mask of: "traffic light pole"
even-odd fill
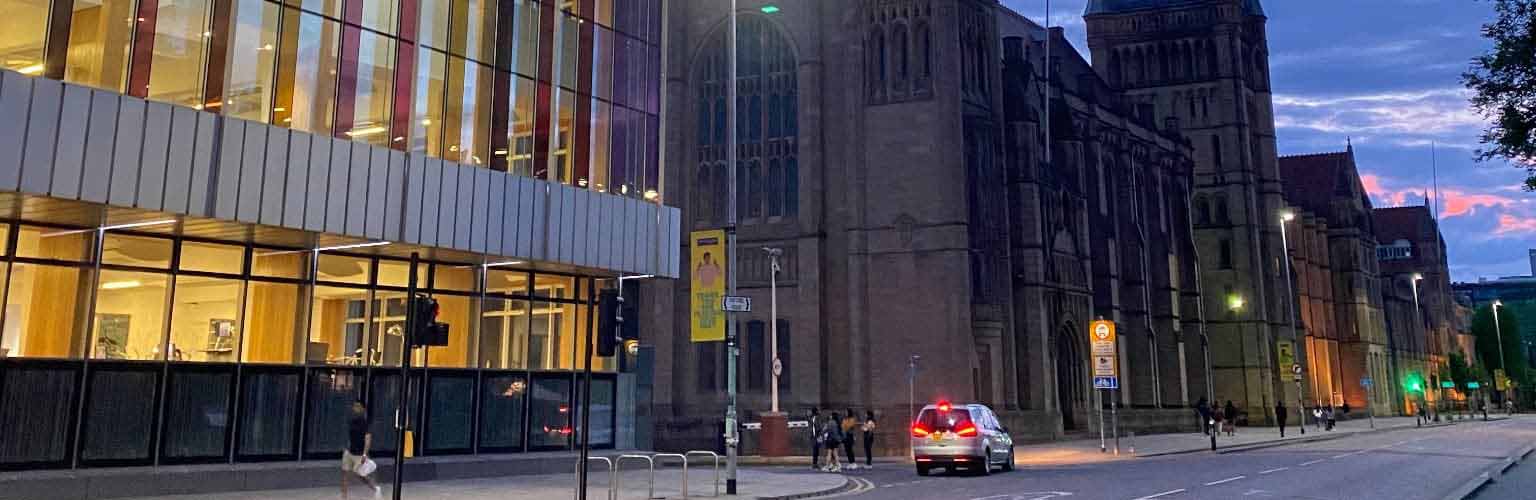
[[[405,468],[405,451],[407,443],[407,430],[410,423],[409,404],[410,366],[412,358],[412,332],[407,331],[401,336],[402,354],[399,390],[395,421],[397,433],[392,491],[392,500],[402,500],[403,473]],[[419,258],[418,252],[411,252],[406,303],[406,324],[408,329],[415,327],[416,313],[414,299],[417,291]]]
[[[593,321],[589,318],[583,339],[585,346],[585,351],[583,373],[582,392],[579,406],[580,418],[579,436],[580,442],[580,452],[578,474],[578,499],[587,500],[588,459],[590,455],[590,433],[589,429],[591,408],[592,365],[595,345],[593,341]],[[588,289],[589,301],[595,300],[595,295]],[[610,336],[616,332],[606,332]]]

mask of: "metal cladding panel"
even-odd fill
[[[572,226],[570,230],[570,262],[577,265],[588,265],[587,253],[588,247],[587,229],[590,224],[590,201],[592,194],[589,190],[582,188],[572,188]]]
[[[485,252],[494,255],[505,255],[503,240],[503,230],[506,201],[506,190],[508,174],[497,172],[488,176],[487,199],[485,212],[486,245]]]
[[[656,236],[658,223],[656,205],[652,203],[642,202],[644,220],[639,224],[644,236],[636,240],[641,250],[641,268],[637,271],[646,274],[653,274],[657,273],[656,264],[657,260],[655,250],[657,246]]]
[[[285,180],[283,191],[282,219],[279,225],[291,228],[303,228],[305,221],[305,207],[309,177],[309,167],[313,136],[307,133],[294,131],[289,133]]]
[[[167,158],[167,167],[161,209],[172,213],[186,213],[189,209],[188,203],[192,177],[191,173],[196,143],[198,120],[200,112],[186,107],[172,107],[171,128]],[[200,190],[207,186],[198,186]]]
[[[662,276],[670,278],[680,278],[681,246],[682,231],[681,210],[673,207],[665,207],[668,223],[667,233],[660,239],[660,243],[667,252],[667,260],[662,267]]]
[[[420,244],[438,246],[439,225],[440,227],[439,214],[442,210],[440,200],[442,195],[443,175],[444,162],[440,159],[434,158],[428,158],[425,163],[422,175],[422,198],[420,214],[421,220]]]
[[[143,143],[144,121],[146,102],[142,100],[123,96],[117,116],[117,130],[112,157],[111,178],[108,199],[109,204],[121,206],[134,206],[140,169],[141,152]]]
[[[407,156],[406,178],[405,185],[405,206],[402,211],[403,219],[403,238],[406,243],[420,243],[422,238],[421,224],[423,219],[424,171],[427,169],[425,155],[413,154]]]
[[[242,222],[258,223],[260,213],[261,195],[263,174],[266,167],[265,160],[267,149],[268,127],[258,123],[246,123],[241,157],[237,203],[236,219]]]
[[[385,148],[371,147],[367,181],[366,207],[363,211],[365,229],[364,233],[368,238],[378,239],[383,237],[385,222],[385,202],[391,151]]]
[[[347,182],[351,164],[351,142],[334,138],[331,143],[329,170],[325,200],[325,216],[324,231],[337,234],[344,234],[346,229],[345,225]]]
[[[325,226],[326,209],[333,138],[319,135],[311,135],[311,141],[307,178],[306,193],[303,198],[305,202],[304,217],[304,229],[311,231],[322,231]]]
[[[639,266],[639,257],[637,249],[639,245],[640,232],[639,227],[643,211],[640,203],[636,200],[626,198],[624,201],[626,214],[624,225],[624,256],[623,265],[619,268],[625,271],[634,272]]]
[[[449,161],[442,161],[440,169],[441,174],[440,182],[441,188],[437,218],[437,246],[451,248],[455,247],[456,214],[458,207],[458,193],[460,168],[456,163]]]
[[[369,182],[367,178],[369,174],[372,157],[370,146],[363,143],[351,142],[351,160],[348,171],[346,197],[343,203],[345,210],[344,216],[345,224],[345,234],[352,236],[362,237],[366,236],[366,214]]]
[[[293,161],[289,158],[291,133],[288,129],[264,126],[267,132],[267,140],[264,166],[262,170],[258,222],[265,225],[282,226],[285,203],[285,193],[288,170]]]
[[[560,258],[561,238],[560,231],[561,221],[564,216],[564,206],[563,201],[566,197],[564,186],[546,181],[538,181],[545,187],[547,194],[545,203],[546,209],[545,216],[537,219],[535,229],[544,235],[544,253],[541,259],[566,262]]]
[[[598,245],[601,249],[601,256],[598,266],[605,269],[616,269],[620,256],[618,242],[620,238],[623,213],[621,199],[613,196],[602,196],[601,201],[603,208],[603,236]]]
[[[14,72],[5,71],[0,79],[0,117],[5,117],[0,123],[0,189],[14,190],[19,183],[20,173],[28,120],[27,116],[31,102],[33,79]]]
[[[492,205],[490,199],[491,181],[493,172],[496,176],[505,175],[485,168],[472,168],[474,173],[472,186],[474,195],[471,211],[470,234],[470,249],[475,252],[485,253],[487,247],[486,236],[489,232],[489,215]]]
[[[453,200],[456,206],[453,222],[454,230],[453,248],[467,250],[471,249],[472,231],[472,213],[475,208],[474,189],[475,173],[478,168],[455,163],[457,187],[456,196]]]
[[[576,263],[583,266],[595,266],[597,251],[597,229],[601,224],[601,211],[598,203],[599,195],[588,190],[583,189],[579,200],[578,217],[581,222],[581,229],[578,233],[576,251]]]
[[[48,194],[54,197],[70,199],[79,199],[85,150],[87,139],[92,94],[90,89],[73,85],[65,85],[59,123],[58,141],[55,147],[54,162]]]
[[[584,190],[569,186],[562,186],[565,192],[562,198],[562,216],[559,222],[559,234],[561,235],[560,254],[560,262],[576,263],[576,234],[585,227],[580,217],[578,198]]]
[[[218,138],[223,121],[216,116],[208,113],[197,113],[197,127],[192,166],[191,188],[188,192],[188,214],[206,216],[211,210],[208,196],[214,189],[214,161],[219,142]]]
[[[212,195],[213,216],[222,219],[235,219],[239,185],[239,169],[246,122],[232,119],[219,119],[223,127],[220,131],[218,156],[213,165],[212,173],[216,187]]]
[[[110,184],[111,166],[111,158],[117,122],[116,118],[121,96],[105,91],[92,91],[83,164],[81,174],[80,200],[101,203],[106,202]]]
[[[383,221],[382,238],[391,241],[402,241],[401,222],[403,213],[408,208],[404,202],[406,198],[404,191],[406,185],[404,181],[407,155],[399,151],[389,151],[387,163],[382,207],[384,211],[382,215]]]
[[[24,119],[20,116],[4,116],[4,120],[14,120],[26,123],[27,131],[26,143],[21,168],[19,187],[21,191],[47,195],[54,161],[55,144],[58,134],[60,113],[63,95],[63,85],[60,81],[45,79],[34,79],[30,110]]]
[[[526,254],[532,259],[542,260],[547,259],[546,232],[549,196],[547,183],[528,178],[529,185],[528,196],[529,216],[527,220],[529,239],[529,250]]]
[[[508,175],[503,178],[505,192],[500,220],[498,222],[502,232],[502,248],[501,255],[522,256],[526,254],[519,253],[519,243],[521,223],[521,181],[519,176]]]
[[[175,107],[168,104],[151,102],[147,104],[144,128],[144,137],[140,165],[140,171],[137,188],[136,207],[152,210],[161,210],[163,203],[167,166],[170,144],[172,111]]]

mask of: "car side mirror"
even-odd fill
[[[1001,426],[1001,431],[1005,433],[1010,433],[1009,429],[1004,425],[1005,426]]]

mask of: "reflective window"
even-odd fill
[[[577,89],[577,76],[579,68],[579,59],[581,48],[579,44],[581,24],[580,19],[568,13],[563,13],[558,18],[557,36],[559,43],[555,57],[558,65],[558,70],[555,74],[559,75],[558,85],[568,89]]]
[[[378,259],[377,284],[381,286],[409,287],[409,272],[410,266],[408,261],[403,261],[387,259]],[[428,277],[428,263],[418,263],[418,269],[417,284],[418,288],[424,288]]]
[[[219,362],[233,362],[237,360],[237,350],[240,345],[240,309],[243,305],[244,282],[240,280],[181,275],[177,277],[172,311],[170,341],[167,350],[172,361]]]
[[[16,256],[55,260],[76,261],[92,261],[94,236],[96,232],[92,230],[76,230],[23,226],[18,236]]]
[[[451,0],[419,0],[418,13],[418,29],[417,40],[421,45],[445,51],[448,47],[448,34]]]
[[[519,451],[523,443],[524,403],[528,393],[528,380],[522,374],[488,375],[482,381],[480,432],[480,449]]]
[[[306,11],[322,14],[334,18],[340,18],[343,0],[282,0],[287,5],[300,8]]]
[[[317,268],[317,281],[367,285],[370,281],[371,260],[367,258],[333,254],[321,253],[319,257],[319,262]]]
[[[378,32],[392,35],[396,33],[397,24],[396,15],[399,0],[361,0],[360,4],[362,9],[361,18],[362,26]]]
[[[481,368],[494,369],[524,369],[528,367],[529,311],[527,301],[488,297],[483,302],[481,315],[479,356]]]
[[[165,238],[156,238],[107,233],[104,238],[101,257],[104,264],[110,264],[169,269],[172,251],[173,241]]]
[[[192,107],[199,107],[202,103],[202,78],[196,78],[203,73],[206,43],[209,38],[209,0],[160,0],[158,4],[154,25],[155,29],[148,87],[145,94],[149,99]]]
[[[573,357],[569,337],[572,326],[567,308],[563,304],[547,302],[534,302],[529,312],[528,341],[527,354],[530,368],[536,370],[571,369]]]
[[[416,65],[416,79],[413,87],[415,95],[413,105],[411,142],[408,149],[413,152],[424,153],[436,157],[443,157],[443,139],[444,101],[446,94],[447,63],[445,54],[429,49],[418,49],[418,59]]]
[[[572,183],[574,160],[571,149],[574,141],[575,109],[575,94],[570,91],[561,89],[554,93],[557,98],[553,108],[557,110],[554,119],[550,121],[549,148],[549,163],[548,168],[551,176],[548,180],[568,184]]]
[[[120,92],[124,90],[129,61],[130,43],[136,26],[133,0],[75,0],[72,10],[65,76],[65,81]]]
[[[494,76],[490,67],[456,57],[450,57],[448,72],[448,97],[445,108],[445,139],[447,146],[443,159],[479,166],[487,165],[490,155],[490,115],[492,98],[491,92],[494,87]]]
[[[383,146],[388,144],[391,90],[394,76],[395,43],[392,39],[364,30],[348,27],[348,31],[356,31],[359,43],[356,65],[355,87],[342,89],[343,92],[351,92],[354,98],[353,105],[352,128],[345,134],[355,141]]]
[[[299,359],[296,355],[300,331],[305,323],[305,313],[308,300],[303,286],[295,284],[255,281],[250,281],[245,299],[244,341],[241,358],[246,362],[269,363],[293,363]]]
[[[71,358],[78,358],[83,355],[85,342],[82,332],[93,280],[91,270],[75,267],[16,263],[11,266],[4,331],[0,335],[0,357]]]
[[[528,273],[521,271],[511,271],[492,268],[488,268],[486,274],[486,293],[527,296]]]
[[[516,11],[514,19],[515,26],[514,31],[516,36],[513,48],[516,54],[516,72],[527,77],[534,78],[540,74],[538,70],[540,22],[541,9],[539,3],[529,0],[516,0],[515,7]]]
[[[232,21],[232,32],[228,45],[223,108],[223,113],[233,117],[267,123],[271,118],[273,94],[273,74],[276,64],[280,8],[275,4],[261,0],[239,0]]]
[[[183,270],[232,274],[241,274],[244,257],[244,247],[209,243],[186,241],[181,244],[181,254],[179,268]]]
[[[487,64],[493,63],[495,59],[495,36],[497,24],[497,0],[459,0],[454,2],[450,51],[455,54]]]
[[[49,0],[0,0],[0,11],[6,12],[6,16],[0,16],[0,68],[16,71],[28,75],[40,75],[43,71],[44,48],[50,4]]]
[[[169,282],[169,275],[156,273],[103,270],[99,278],[92,325],[91,357],[99,359],[136,360],[159,360],[165,357],[163,349],[166,301]]]
[[[513,99],[508,128],[510,150],[509,173],[525,176],[533,176],[533,162],[536,84],[531,80],[520,76],[515,76],[511,78]]]
[[[375,366],[400,366],[403,351],[406,313],[406,294],[402,292],[389,292],[382,291],[374,293],[373,316],[369,342],[369,362]],[[413,365],[419,366],[419,358],[413,358]]]
[[[577,185],[582,186],[590,184],[590,188],[600,192],[605,191],[610,182],[609,167],[609,143],[611,131],[611,109],[608,103],[595,99],[591,99],[591,129],[589,143],[590,182],[586,179],[578,179]]]
[[[532,386],[532,400],[530,404],[530,430],[528,438],[529,446],[535,448],[563,448],[568,446],[572,434],[570,401],[571,383],[570,377],[549,376],[551,377],[536,377]]]
[[[305,360],[311,364],[363,365],[365,353],[363,349],[368,315],[368,290],[326,286],[317,286],[314,290]]]
[[[335,99],[339,40],[339,25],[335,21],[285,8],[279,45],[277,87],[277,95],[273,110],[273,123],[297,130],[325,135],[330,133]]]
[[[432,287],[437,290],[472,292],[477,290],[476,276],[479,266],[461,266],[446,264],[439,264],[435,266]]]
[[[251,271],[253,276],[284,278],[306,278],[309,274],[309,259],[311,252],[300,250],[277,250],[258,248],[253,249]]]

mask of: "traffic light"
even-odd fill
[[[1422,378],[1418,374],[1414,373],[1407,376],[1404,381],[1404,388],[1410,392],[1422,392],[1424,388],[1424,384]]]
[[[622,300],[615,289],[604,289],[599,292],[598,309],[599,319],[596,334],[596,340],[595,355],[605,357],[615,356],[619,342],[619,328],[624,319],[620,316]]]
[[[407,338],[411,347],[422,346],[447,346],[449,327],[446,323],[438,322],[439,305],[435,299],[424,295],[419,295],[411,298],[409,306],[414,314],[411,324],[407,325]]]
[[[620,338],[624,341],[637,341],[640,339],[638,306],[626,303],[621,307],[623,320],[620,325]]]

